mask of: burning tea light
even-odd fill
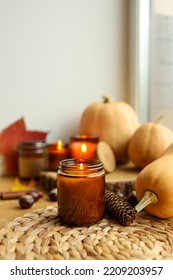
[[[83,164],[81,162],[79,168],[81,170],[83,170]]]
[[[96,222],[102,218],[104,214],[105,205],[104,201],[105,179],[105,173],[102,162],[96,159],[73,159],[75,158],[61,161],[59,166],[57,183],[58,187],[58,214],[61,221],[67,224],[74,226],[88,225],[92,224]]]
[[[61,140],[57,140],[59,141],[55,144],[49,144],[48,147],[48,170],[52,171],[56,171],[58,170],[58,166],[60,161],[68,158],[69,156],[69,151],[68,144],[64,143],[63,144]]]
[[[78,135],[70,138],[70,154],[72,158],[81,158],[85,159],[86,158],[90,159],[95,158],[97,144],[99,139],[100,138],[96,136]]]

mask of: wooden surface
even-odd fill
[[[39,189],[43,191],[43,197],[30,208],[28,209],[21,209],[18,202],[18,199],[8,200],[0,200],[0,228],[4,227],[5,224],[13,220],[18,217],[20,217],[27,213],[29,213],[36,209],[40,208],[44,208],[48,206],[55,205],[56,205],[56,202],[49,201],[49,197],[47,192],[43,190],[42,189],[40,185]],[[123,166],[118,166],[114,172],[112,173],[106,174],[106,182],[112,182],[124,180],[128,180],[135,179],[138,173],[138,169],[137,171],[133,166],[129,165],[121,165]],[[0,177],[0,192],[6,191],[10,190],[14,183],[15,178],[11,177]]]

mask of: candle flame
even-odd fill
[[[83,164],[81,163],[80,162],[79,169],[81,170],[85,169],[84,168]]]
[[[87,148],[86,144],[82,144],[81,147],[81,152],[83,152],[83,153],[87,152]]]
[[[58,150],[62,150],[62,141],[60,140],[58,140],[57,144],[57,148]]]

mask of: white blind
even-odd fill
[[[164,115],[163,123],[173,129],[173,2],[170,0],[161,1],[159,0],[154,0],[154,7],[152,16],[151,51],[151,71],[150,104],[150,108],[149,112],[150,114],[150,118],[152,121],[156,120],[159,116]]]

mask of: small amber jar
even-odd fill
[[[67,143],[63,143],[59,141],[56,144],[52,143],[48,144],[48,170],[51,171],[57,171],[60,161],[64,160],[65,159],[69,158],[69,148]]]
[[[76,226],[90,225],[96,222],[102,218],[104,214],[105,206],[104,196],[105,188],[105,173],[102,162],[96,159],[75,159],[71,158],[60,162],[57,179],[58,193],[58,215],[61,221],[69,225]]]
[[[47,167],[47,145],[45,141],[43,140],[39,140],[37,141],[24,141],[19,143],[18,148],[18,154],[19,152],[18,160],[19,176],[22,178],[26,179],[35,178],[39,178],[40,176],[40,172],[46,169]]]

